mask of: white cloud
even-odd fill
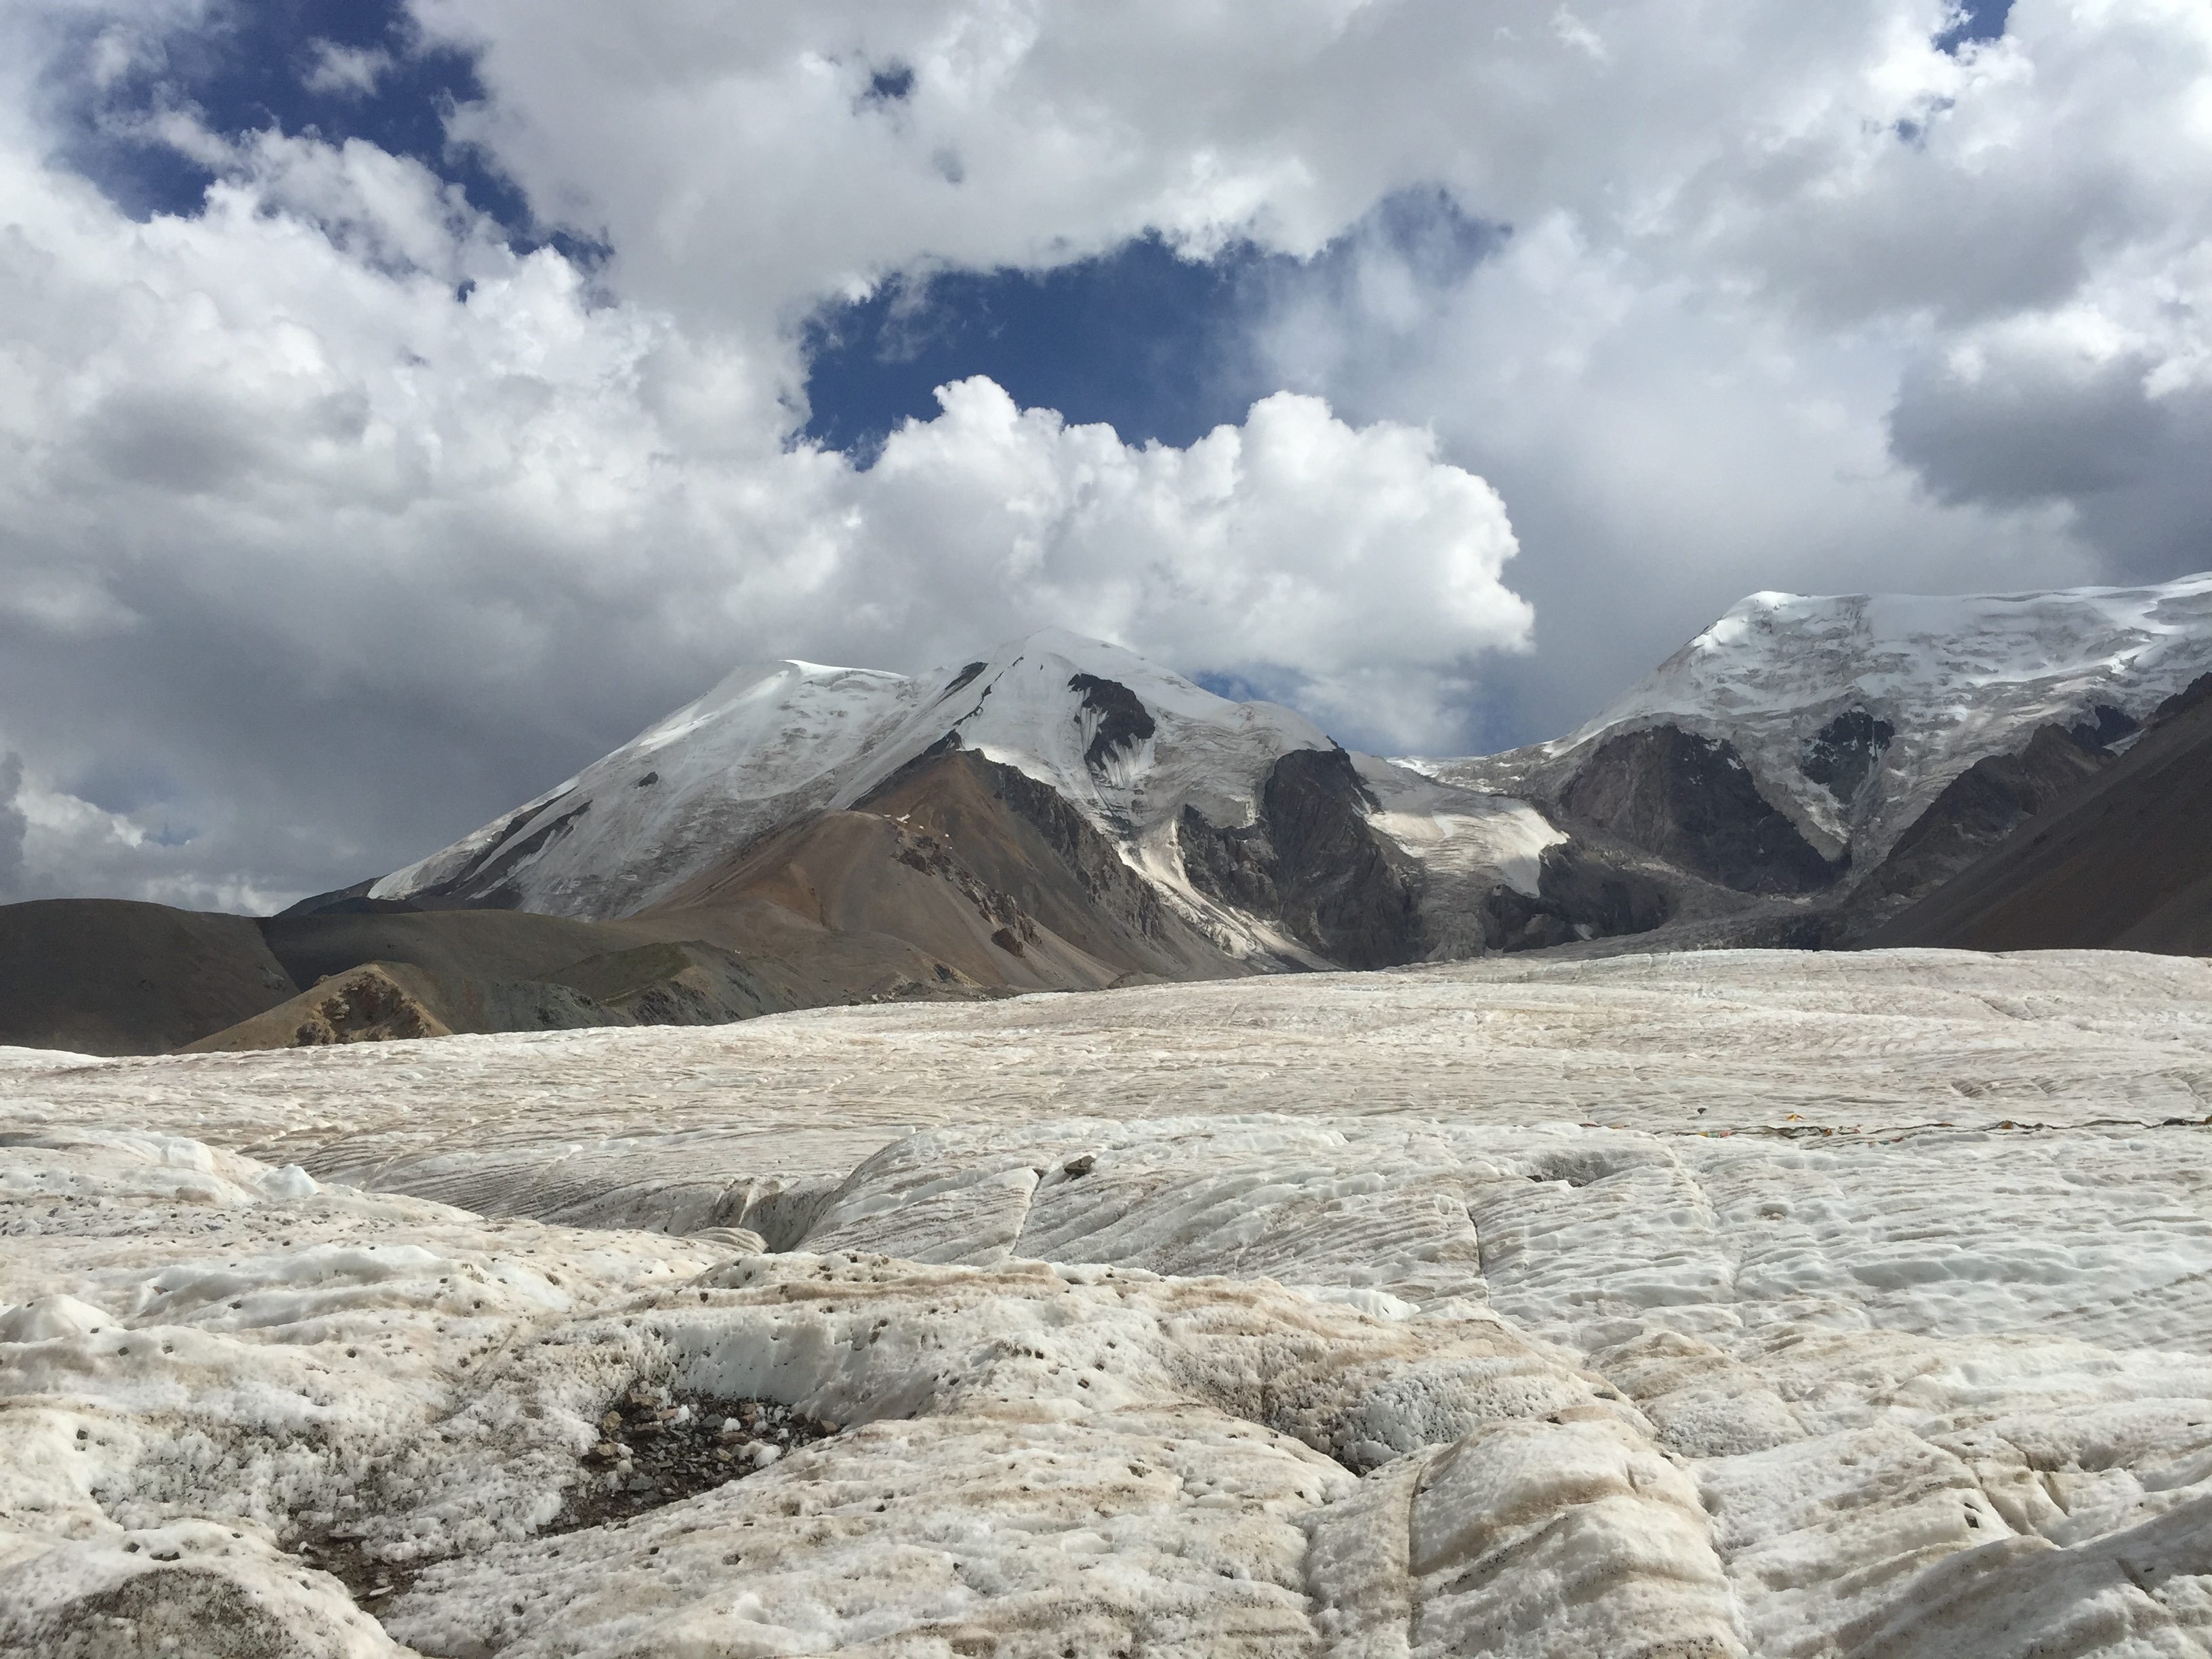
[[[353,97],[374,95],[380,77],[392,67],[392,55],[384,50],[348,47],[323,39],[311,43],[311,60],[301,79],[309,91]]]
[[[896,432],[859,490],[878,561],[939,570],[977,566],[955,617],[931,619],[939,637],[977,623],[976,599],[1002,594],[995,633],[1060,623],[1198,670],[1298,684],[1304,706],[1349,737],[1403,746],[1431,745],[1455,735],[1459,720],[1439,683],[1465,679],[1480,653],[1524,647],[1532,613],[1499,578],[1516,547],[1503,502],[1485,481],[1438,459],[1431,434],[1390,422],[1353,430],[1317,398],[1281,392],[1255,404],[1243,427],[1222,427],[1186,448],[1126,447],[1107,426],[1067,427],[1051,410],[1018,410],[1000,387],[981,377],[939,390],[943,416]]]
[[[1526,632],[1527,611],[1498,580],[1514,544],[1497,496],[1406,426],[1346,427],[1313,398],[1275,398],[1187,452],[1127,447],[1106,428],[1069,428],[978,380],[949,390],[944,416],[896,434],[875,471],[785,441],[780,380],[738,339],[684,329],[666,313],[602,300],[551,250],[518,258],[422,168],[363,146],[264,137],[224,151],[229,172],[199,217],[131,223],[87,186],[15,151],[0,155],[0,185],[15,219],[0,242],[0,512],[12,532],[0,555],[0,741],[26,758],[26,884],[39,893],[100,890],[204,905],[252,904],[386,867],[537,789],[747,658],[787,653],[917,669],[1050,622],[1091,627],[1194,668],[1250,668],[1300,678],[1368,733],[1411,737],[1442,730],[1430,683]],[[1381,660],[1393,706],[1359,708],[1334,690]]]
[[[1941,0],[1575,0],[1468,8],[1431,0],[1297,0],[1254,9],[1147,0],[1108,10],[1068,0],[826,0],[809,7],[413,0],[426,40],[480,47],[487,100],[453,125],[521,185],[541,218],[607,238],[613,257],[590,281],[552,251],[518,258],[451,188],[368,144],[210,134],[168,103],[152,128],[223,173],[202,216],[133,223],[49,162],[57,118],[37,77],[62,15],[95,35],[84,74],[112,87],[148,72],[203,8],[22,8],[0,130],[0,748],[22,755],[27,884],[240,903],[388,868],[539,788],[751,654],[920,667],[1043,622],[1108,633],[1173,663],[1280,685],[1360,738],[1443,748],[1502,696],[1527,737],[1565,726],[1748,588],[2024,585],[2201,564],[2212,277],[2212,15],[2184,0],[2100,6],[2018,0],[2006,39],[1952,59],[1930,49]],[[1472,271],[1363,242],[1348,280],[1285,284],[1257,344],[1291,389],[1184,451],[1138,448],[966,381],[867,472],[787,441],[802,371],[791,325],[822,299],[905,268],[1063,262],[1152,228],[1200,252],[1241,236],[1302,255],[1347,232],[1389,191],[1433,185],[1511,236]],[[334,95],[370,93],[384,66],[325,52],[307,70]],[[866,95],[893,65],[913,72],[903,97]]]
[[[1500,254],[1448,286],[1425,289],[1419,314],[1365,306],[1356,289],[1287,295],[1261,334],[1262,352],[1285,384],[1328,388],[1347,418],[1366,422],[1404,408],[1431,408],[1444,450],[1489,478],[1510,504],[1523,548],[1513,585],[1536,609],[1534,654],[1486,665],[1483,696],[1506,703],[1516,726],[1492,727],[1495,743],[1569,730],[1745,592],[1767,588],[1822,591],[2009,588],[2096,580],[2102,570],[2063,507],[2039,501],[1940,506],[1889,453],[1887,421],[1907,347],[1879,333],[1807,337],[1751,296],[1728,298],[1650,281],[1630,254],[1593,247],[1564,215],[1522,227]]]
[[[2015,429],[2017,380],[1978,400],[1936,366],[2086,309],[2154,341],[2136,365],[2148,396],[2202,369],[2201,319],[2212,310],[2212,13],[2193,0],[2105,5],[2017,0],[2004,38],[1947,57],[1931,38],[1956,19],[1942,0],[1864,0],[1813,8],[1755,0],[1519,0],[1486,8],[1304,1],[1267,10],[1155,4],[1103,13],[1070,0],[839,3],[744,19],[702,1],[660,8],[645,29],[611,12],[503,0],[415,0],[428,30],[481,45],[490,102],[462,118],[545,205],[609,236],[623,290],[760,337],[820,295],[904,264],[1060,262],[1153,227],[1202,251],[1239,234],[1301,254],[1341,232],[1386,191],[1441,184],[1467,214],[1515,228],[1510,269],[1443,281],[1372,260],[1362,283],[1291,295],[1265,342],[1286,379],[1369,419],[1433,425],[1455,456],[1504,486],[1528,548],[1516,576],[1553,623],[1522,675],[1547,722],[1586,708],[1747,586],[1960,586],[2162,575],[2185,563],[2199,501],[2172,474],[2191,437],[2184,398],[2148,411],[2167,437],[2112,490],[2055,496],[1996,487],[1982,449],[2033,468],[2074,417],[2044,400],[2045,428]],[[912,67],[910,96],[890,108],[860,96],[876,67]],[[1580,599],[1587,637],[1561,650],[1559,604]],[[958,155],[957,187],[933,164]]]

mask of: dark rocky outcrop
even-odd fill
[[[1219,828],[1188,806],[1179,824],[1178,840],[1186,872],[1196,888],[1223,903],[1279,923],[1289,935],[1333,963],[1352,968],[1390,967],[1419,959],[1423,953],[1420,865],[1370,828],[1366,814],[1376,806],[1344,750],[1293,750],[1279,757],[1262,785],[1255,822],[1249,826]]]
[[[1501,882],[1492,883],[1474,912],[1482,951],[1510,952],[1547,948],[1595,939],[1648,932],[1671,919],[1673,901],[1660,878],[1609,851],[1578,840],[1548,847],[1540,857],[1538,893],[1529,894]],[[1477,953],[1463,921],[1441,915],[1431,915],[1431,957],[1447,958]]]
[[[1094,772],[1102,771],[1115,756],[1155,735],[1156,723],[1151,713],[1131,689],[1121,683],[1079,672],[1068,681],[1069,689],[1082,693],[1081,708],[1097,715],[1097,722],[1085,755],[1086,766]]]
[[[1702,877],[1741,891],[1769,894],[1812,893],[1831,885],[1838,872],[1808,842],[1792,821],[1764,798],[1733,744],[1662,725],[1607,738],[1577,769],[1557,797],[1560,810]]]
[[[974,761],[992,794],[1038,833],[1091,902],[1140,938],[1157,941],[1165,938],[1170,921],[1157,890],[1133,871],[1115,846],[1057,791],[1015,768],[987,762],[977,757]]]
[[[2087,717],[2067,728],[2068,735],[2085,749],[2109,750],[2113,744],[2141,730],[2142,723],[2122,710],[2109,705],[2098,704]]]
[[[1838,714],[1807,742],[1800,764],[1808,779],[1827,788],[1838,802],[1848,804],[1874,770],[1881,755],[1895,736],[1894,726],[1862,708],[1851,708]]]
[[[1670,918],[1674,906],[1664,886],[1649,872],[1633,867],[1586,843],[1571,842],[1547,848],[1540,862],[1540,894],[1568,921],[1599,937],[1645,933],[1662,925]]]

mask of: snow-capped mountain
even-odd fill
[[[2212,878],[2189,805],[2203,749],[2175,721],[2212,692],[2212,574],[2152,586],[1958,599],[1753,595],[1590,722],[1560,741],[1475,760],[1398,763],[1349,752],[1291,709],[1224,699],[1120,647],[1049,630],[917,677],[793,661],[749,665],[561,785],[419,863],[253,922],[88,901],[11,907],[0,1038],[127,1053],[587,1024],[714,1023],[823,1004],[1194,981],[1291,968],[1382,968],[1505,951],[1844,945],[1899,937],[1945,945],[1946,894],[1998,895],[2033,914],[2034,943],[2197,949],[2196,884]],[[1995,866],[2045,871],[2032,904]]]
[[[1612,741],[1662,726],[1729,745],[1759,790],[1823,857],[1871,871],[1960,775],[1986,757],[2020,753],[2040,726],[2071,727],[2091,747],[2120,745],[2150,709],[2212,666],[2212,573],[2140,588],[2100,587],[1983,596],[1754,594],[1742,600],[1581,728],[1560,739],[1492,757],[1411,763],[1443,781],[1546,800],[1571,799],[1575,779]]]
[[[595,921],[631,916],[658,905],[695,906],[736,854],[828,816],[882,802],[917,765],[953,754],[1030,779],[1074,811],[1126,876],[1105,870],[1093,852],[1061,844],[1056,856],[1088,862],[1085,892],[1135,878],[1227,962],[1311,966],[1413,959],[1443,942],[1422,937],[1422,894],[1514,892],[1540,910],[1543,849],[1564,839],[1530,807],[1437,782],[1388,762],[1343,751],[1305,717],[1273,704],[1226,700],[1121,647],[1050,629],[1002,645],[975,660],[915,677],[793,661],[748,665],[573,778],[448,848],[374,884],[372,899],[501,905]],[[920,820],[910,791],[881,809],[909,840],[944,816],[935,795]],[[935,851],[902,840],[866,855],[923,869]],[[772,890],[827,925],[819,875],[809,875],[805,891]],[[911,909],[876,905],[867,925],[917,937]],[[979,897],[980,911],[1034,945],[1028,925]],[[1026,879],[968,868],[959,879],[997,890]],[[853,851],[835,856],[838,891],[851,889]],[[1069,973],[1109,974],[1113,952]],[[769,877],[751,870],[746,890],[770,890]],[[1188,942],[1177,945],[1177,972],[1190,967]],[[1365,912],[1388,911],[1381,937]],[[828,859],[816,837],[810,872]]]
[[[1219,824],[1250,823],[1262,777],[1285,752],[1334,747],[1310,720],[1276,704],[1233,702],[1114,646],[1051,629],[1000,646],[983,659],[916,677],[794,661],[740,666],[706,694],[552,790],[452,846],[375,884],[372,896],[397,899],[422,893],[510,897],[520,908],[601,921],[650,905],[736,848],[805,812],[845,809],[945,738],[1045,783],[1102,830],[1138,848],[1160,841],[1188,805]]]
[[[1378,966],[1697,925],[1700,937],[1834,941],[1859,934],[1977,858],[2027,815],[2108,761],[2154,707],[2212,665],[2212,574],[2147,587],[1944,599],[1752,595],[1582,728],[1559,741],[1475,760],[1398,763],[1350,753],[1289,708],[1227,700],[1121,647],[1050,629],[917,677],[793,661],[749,665],[550,792],[369,889],[370,900],[501,907],[651,928],[653,936],[794,963],[793,985],[897,987],[890,994],[1092,985],[1293,967]]]

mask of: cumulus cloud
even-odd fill
[[[1462,739],[1498,746],[1570,730],[1747,592],[2018,588],[2099,580],[2104,567],[2075,535],[2066,507],[2047,501],[1938,502],[1888,448],[1901,349],[1879,337],[1804,338],[1757,303],[1647,283],[1628,259],[1601,253],[1565,215],[1521,227],[1499,254],[1444,285],[1406,284],[1421,298],[1417,316],[1337,296],[1287,295],[1261,327],[1261,353],[1284,384],[1328,390],[1346,419],[1367,422],[1407,408],[1431,408],[1443,449],[1490,481],[1509,502],[1522,547],[1512,584],[1535,608],[1533,653],[1489,663],[1474,703],[1492,721]]]
[[[744,21],[704,0],[660,6],[648,21],[602,8],[513,0],[415,0],[428,35],[480,48],[489,100],[459,114],[459,131],[491,148],[542,204],[607,235],[631,291],[678,306],[747,309],[932,258],[967,266],[1060,261],[1154,228],[1200,252],[1241,236],[1290,253],[1313,253],[1392,191],[1440,184],[1474,216],[1510,224],[1565,212],[1604,244],[1636,245],[1657,263],[1778,285],[1845,313],[1892,302],[1971,304],[2051,290],[2106,226],[2131,217],[2142,140],[2177,112],[2097,129],[2118,112],[2145,46],[2202,32],[2201,8],[2155,0],[2132,15],[2021,0],[2013,38],[1954,58],[1932,44],[1951,12],[1941,0],[1866,0],[1811,9],[1752,0],[1511,0],[1486,7],[1285,0],[1258,29],[1242,9],[1147,3],[1103,13],[1077,0],[1040,0],[1017,9],[967,0],[893,7],[844,0]],[[868,95],[875,75],[896,63],[912,82],[896,101]],[[2190,78],[2186,54],[2158,74],[2154,98]]]
[[[1266,9],[1045,0],[613,8],[566,0],[410,0],[420,41],[476,52],[484,94],[449,129],[522,190],[537,220],[604,245],[591,269],[510,240],[425,167],[361,142],[208,131],[185,99],[149,96],[138,128],[218,172],[203,213],[135,222],[58,167],[52,18],[92,33],[82,72],[100,88],[133,88],[214,15],[192,1],[19,9],[0,134],[0,744],[21,756],[25,886],[250,906],[389,868],[538,790],[748,657],[786,654],[918,669],[1045,622],[1079,628],[1297,700],[1358,742],[1432,750],[1546,736],[1568,725],[1753,587],[2014,586],[2200,565],[2204,501],[2212,17],[2187,0],[2102,8],[2018,0],[2003,40],[1942,52],[1942,0],[1577,0],[1462,5],[1290,0]],[[1238,242],[1324,260],[1281,285],[1249,344],[1286,391],[1185,449],[1134,447],[968,380],[867,471],[790,439],[805,417],[799,322],[895,271],[1065,263],[1152,230],[1196,258]],[[1373,211],[1441,191],[1441,226],[1499,228],[1439,254]],[[331,48],[295,68],[354,108],[393,68]]]
[[[223,152],[228,173],[198,218],[129,222],[86,185],[15,151],[0,166],[16,222],[0,241],[0,343],[9,354],[0,504],[12,528],[0,605],[0,737],[26,757],[27,881],[39,891],[99,890],[249,908],[390,866],[544,786],[747,658],[786,654],[919,669],[1047,623],[1088,627],[1194,668],[1235,669],[1305,684],[1359,737],[1413,738],[1448,728],[1428,683],[1526,635],[1527,610],[1498,580],[1514,542],[1495,493],[1438,457],[1425,431],[1386,422],[1353,430],[1312,398],[1275,398],[1188,451],[1129,448],[1105,428],[1069,428],[980,380],[948,389],[943,416],[896,434],[873,471],[786,439],[783,382],[736,337],[687,331],[666,313],[609,300],[554,250],[518,254],[423,167],[364,146],[264,135]],[[1382,696],[1364,706],[1340,689],[1381,664]]]
[[[860,490],[878,561],[944,570],[979,563],[977,587],[1005,597],[1000,630],[1053,621],[1251,684],[1295,687],[1299,702],[1350,739],[1419,746],[1455,736],[1460,720],[1450,693],[1484,651],[1524,649],[1533,614],[1500,579],[1516,547],[1503,501],[1486,482],[1440,459],[1432,433],[1387,422],[1355,431],[1316,398],[1281,392],[1254,404],[1243,427],[1224,426],[1186,448],[1127,447],[1106,426],[1066,427],[1052,410],[1019,410],[1001,388],[980,377],[939,390],[943,416],[895,432]],[[955,619],[939,616],[932,631],[947,633]]]
[[[1504,489],[1529,550],[1516,574],[1544,617],[1536,657],[1514,666],[1528,704],[1496,734],[1520,738],[1579,715],[1749,586],[1966,586],[2163,575],[2189,565],[2197,496],[2173,469],[2192,436],[2182,398],[2135,411],[2168,435],[2112,483],[2072,493],[1983,489],[1968,456],[2034,469],[2035,429],[2068,434],[2075,419],[2051,401],[2018,425],[1993,376],[1979,404],[1948,365],[1981,332],[2043,326],[2085,305],[2192,330],[2212,302],[2203,258],[2212,211],[2212,15],[2186,0],[2110,8],[2017,0],[2002,37],[1945,52],[1935,40],[1956,18],[1942,0],[1870,0],[1808,9],[1758,0],[1518,0],[1484,8],[1294,0],[1255,32],[1237,8],[1138,7],[1106,16],[1070,0],[1006,9],[958,0],[895,8],[847,0],[739,30],[705,3],[663,8],[651,29],[583,8],[547,29],[520,0],[416,0],[430,33],[479,46],[489,100],[459,123],[575,224],[607,238],[625,291],[756,331],[836,283],[863,287],[893,268],[1060,262],[1153,228],[1201,253],[1236,238],[1311,254],[1391,193],[1441,187],[1463,217],[1510,228],[1498,269],[1427,270],[1378,243],[1346,280],[1287,284],[1261,343],[1286,385],[1327,395],[1340,410],[1434,426],[1452,455]],[[869,97],[871,76],[893,63],[913,77],[898,100]],[[611,82],[600,70],[620,41],[634,52]],[[2166,358],[2143,359],[2145,396]]]

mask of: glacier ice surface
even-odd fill
[[[478,1037],[325,1050],[113,1060],[0,1052],[0,1651],[46,1654],[588,1655],[2191,1655],[2212,1638],[2212,963],[2117,953],[1715,953],[1290,977],[973,1005],[824,1009],[736,1025]],[[724,1484],[583,1530],[552,1530],[613,1399],[638,1379],[717,1398],[776,1400],[839,1427]],[[374,1570],[333,1577],[334,1549]]]

